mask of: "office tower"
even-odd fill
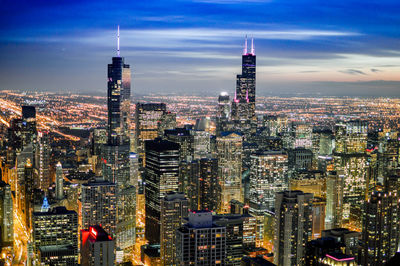
[[[255,129],[257,125],[257,118],[255,114],[256,85],[256,59],[254,47],[252,38],[251,50],[249,54],[247,47],[247,39],[246,37],[245,48],[242,57],[242,74],[237,75],[236,82],[236,87],[235,96],[232,103],[232,120],[235,122],[237,129],[246,132],[250,129],[255,132]]]
[[[138,153],[143,167],[145,162],[145,140],[152,140],[158,137],[159,126],[159,122],[166,112],[166,104],[162,103],[136,103],[135,122],[136,128],[135,133],[136,153]]]
[[[283,115],[266,115],[264,116],[263,117],[263,127],[267,128],[269,136],[274,137],[276,137],[287,131],[289,126],[287,117]]]
[[[56,199],[61,200],[64,198],[64,182],[62,165],[59,161],[56,166]]]
[[[158,123],[158,137],[163,137],[164,135],[164,131],[168,129],[175,129],[177,125],[176,120],[176,113],[173,113],[169,111],[162,114],[159,122]]]
[[[342,223],[343,201],[343,175],[337,172],[329,172],[326,181],[326,209],[325,224],[325,228],[329,229],[341,227]]]
[[[33,145],[31,144],[29,145],[28,145],[17,155],[15,163],[17,169],[16,170],[16,174],[17,174],[15,182],[15,186],[14,188],[16,192],[16,204],[17,210],[18,208],[21,213],[25,207],[24,201],[25,203],[25,168],[27,164],[31,165],[32,166],[34,159]],[[33,186],[35,184],[28,183],[28,184]]]
[[[242,144],[242,136],[240,133],[232,132],[222,132],[220,137],[217,137],[217,141],[218,175],[220,179],[221,188],[220,207],[220,211],[227,213],[228,211],[229,202],[233,199],[240,201],[243,201],[242,181],[242,153],[243,149]]]
[[[275,209],[276,229],[274,251],[274,263],[278,265],[304,265],[305,244],[311,240],[312,232],[312,203],[313,195],[308,193],[304,193],[300,191],[285,191],[283,192],[278,192],[276,196]]]
[[[172,193],[167,193],[165,197],[161,199],[160,232],[161,232],[160,239],[160,253],[161,257],[162,265],[176,265],[176,251],[175,247],[176,239],[176,230],[181,227],[183,223],[183,219],[187,217],[188,213],[188,202],[183,193],[179,193],[171,192]]]
[[[224,226],[220,226],[213,224],[213,220],[212,213],[207,211],[189,211],[188,223],[177,230],[176,241],[176,251],[177,265],[226,265],[226,229]]]
[[[108,122],[107,126],[108,136],[107,144],[103,146],[102,156],[103,166],[103,176],[106,181],[116,184],[116,225],[114,239],[115,237],[117,252],[123,252],[123,256],[128,255],[128,249],[134,245],[135,241],[135,188],[130,183],[130,107],[131,85],[131,73],[130,66],[124,62],[124,58],[120,56],[119,43],[119,27],[118,29],[118,39],[117,56],[112,58],[112,63],[108,65],[108,80],[107,84],[108,88],[107,94],[108,118]]]
[[[361,234],[360,232],[352,231],[348,229],[344,228],[337,228],[333,229],[327,230],[322,231],[322,238],[331,238],[335,239],[336,244],[341,247],[342,251],[346,254],[352,256],[357,256],[358,254],[359,245],[359,241]]]
[[[36,142],[37,133],[36,124],[36,110],[34,106],[22,106],[22,121],[21,134],[23,146]]]
[[[198,196],[198,209],[202,210],[206,210],[217,211],[220,201],[221,192],[221,188],[219,183],[218,172],[218,159],[213,159],[201,158],[200,161],[200,172]]]
[[[12,245],[14,239],[13,220],[13,202],[10,185],[4,182],[5,181],[0,181],[0,217],[1,239],[2,246]]]
[[[326,198],[326,173],[322,171],[316,170],[301,170],[293,173],[290,179],[289,186],[290,190],[299,190],[305,193],[312,193],[316,197],[321,197]]]
[[[289,169],[292,172],[298,170],[307,170],[311,169],[312,165],[313,158],[313,154],[311,150],[303,148],[296,148],[288,151]]]
[[[295,148],[300,148],[311,149],[312,147],[312,126],[309,124],[296,122],[292,122],[291,127],[290,129],[293,140],[293,144],[292,148],[297,149]]]
[[[226,229],[226,256],[225,265],[241,265],[241,260],[245,253],[245,249],[251,247],[255,247],[255,233],[256,229],[255,218],[250,215],[246,214],[242,215],[238,214],[235,215],[231,214],[225,214],[213,216],[213,221],[215,225],[227,228]],[[253,219],[253,223],[249,223],[249,219]]]
[[[32,164],[29,159],[26,162],[24,170],[23,180],[20,187],[21,203],[20,207],[21,206],[20,210],[22,210],[22,216],[24,219],[24,221],[26,228],[32,228],[32,216],[34,205],[34,169]]]
[[[46,265],[77,265],[78,261],[78,216],[76,212],[67,210],[65,207],[56,207],[47,212],[37,212],[33,213],[33,232],[34,250],[41,264]]]
[[[179,145],[173,142],[157,138],[154,140],[145,141],[145,156],[146,160],[145,175],[145,204],[146,216],[145,220],[146,228],[145,232],[146,238],[150,244],[155,244],[160,243],[160,210],[161,199],[165,196],[167,192],[177,192],[179,185]]]
[[[191,161],[193,158],[193,137],[191,133],[192,129],[188,126],[189,127],[178,128],[170,130],[166,130],[164,131],[165,139],[166,139],[172,142],[179,144],[180,148],[180,161]]]
[[[193,161],[181,161],[179,165],[179,186],[178,191],[184,193],[188,201],[188,205],[189,209],[194,210],[200,209],[199,206],[200,181],[200,163],[197,159]]]
[[[107,129],[101,128],[95,128],[92,133],[91,140],[91,146],[92,154],[95,155],[101,155],[102,146],[106,144],[107,144],[108,139],[107,134]]]
[[[327,237],[325,238],[318,238],[314,240],[312,240],[306,243],[305,254],[305,264],[303,265],[321,265],[320,262],[325,258],[327,254],[340,253],[341,253],[341,245],[340,245],[336,242],[334,238],[331,238]]]
[[[231,115],[231,105],[230,98],[227,92],[223,92],[219,95],[218,99],[218,103],[216,119],[216,135],[219,136],[221,132],[229,130],[228,126],[229,127]]]
[[[400,237],[399,218],[400,220],[400,210],[399,206],[400,200],[397,194],[374,191],[371,195],[369,200],[365,204],[362,233],[362,241],[363,245],[362,250],[362,259],[361,263],[364,265],[381,265],[386,263],[395,254],[398,249]]]
[[[44,192],[48,192],[47,191],[50,186],[50,149],[51,149],[49,141],[49,137],[48,132],[43,131],[38,133],[38,147],[36,151],[37,156],[36,165],[37,170],[38,169],[39,173],[38,178],[35,186]]]
[[[352,120],[354,121],[349,121],[345,123],[341,123],[336,125],[335,130],[335,153],[345,153],[349,154],[354,153],[364,153],[366,149],[367,145],[368,131],[368,124],[366,121],[356,120]]]
[[[363,153],[358,153],[356,154],[335,154],[334,157],[335,162],[334,167],[335,171],[343,175],[343,214],[342,218],[344,223],[349,222],[354,226],[361,229],[361,216],[357,215],[358,216],[352,219],[349,213],[361,212],[362,205],[365,199],[369,172],[369,159],[367,155]]]
[[[81,231],[81,266],[110,266],[115,265],[115,242],[113,238],[99,225],[95,225]]]
[[[288,190],[288,155],[283,151],[267,151],[261,152],[261,151],[251,155],[250,182],[250,189],[249,196],[250,208],[258,210],[264,213],[265,209],[271,211],[275,208],[275,196],[277,192]]]
[[[312,208],[313,212],[312,217],[313,217],[312,224],[312,239],[316,239],[321,237],[321,233],[325,228],[325,224],[326,206],[326,202],[325,198],[317,197],[314,196],[312,204]]]
[[[116,195],[116,191],[117,189],[115,184],[107,181],[98,180],[96,181],[92,181],[81,185],[81,198],[82,228],[88,229],[91,226],[97,225],[101,225],[106,232],[112,236],[116,236]]]
[[[7,132],[7,140],[6,138],[8,148],[6,154],[6,159],[7,165],[14,165],[17,157],[17,154],[22,151],[23,147],[22,132],[22,119],[19,119],[15,118],[10,121],[10,127],[8,127]]]
[[[316,129],[312,131],[312,149],[314,156],[320,156],[318,155],[324,156],[331,155],[333,150],[333,140],[334,140],[333,136],[333,132],[329,129],[325,129],[319,130]]]
[[[211,136],[209,132],[202,130],[193,130],[191,131],[192,137],[192,155],[194,160],[197,160],[202,158],[206,158],[211,156],[210,142],[210,138]]]
[[[136,192],[137,190],[138,192],[139,186],[142,186],[142,179],[139,170],[139,157],[137,153],[131,152],[129,157],[130,159],[130,179],[129,183],[136,188]]]

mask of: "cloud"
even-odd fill
[[[360,70],[354,69],[347,69],[345,70],[341,70],[338,72],[351,75],[367,75],[366,73]]]
[[[382,71],[378,69],[373,68],[369,70],[374,73],[382,72]]]

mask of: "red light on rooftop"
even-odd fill
[[[92,226],[90,229],[90,233],[96,238],[97,236],[97,232]]]

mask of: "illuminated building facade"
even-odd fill
[[[381,265],[387,262],[397,252],[400,238],[400,230],[399,226],[400,216],[400,210],[399,206],[400,200],[397,194],[376,191],[371,194],[370,198],[365,205],[365,211],[363,221],[362,240],[363,244],[362,251],[362,265]]]
[[[189,212],[188,223],[177,230],[176,241],[176,247],[177,265],[226,265],[226,227],[217,225],[213,223],[212,213],[205,211],[194,211]]]
[[[217,137],[218,165],[218,175],[220,179],[221,189],[221,202],[220,211],[227,213],[228,211],[229,202],[233,199],[243,202],[242,179],[242,154],[243,150],[242,143],[242,136],[240,133],[232,132],[222,132],[220,137]]]
[[[160,252],[161,260],[163,265],[176,265],[176,251],[175,247],[176,239],[176,230],[181,227],[183,223],[183,219],[187,217],[188,213],[188,202],[183,193],[173,193],[167,193],[165,197],[161,201],[160,229],[161,234],[160,239]]]
[[[116,236],[116,185],[107,181],[102,181],[101,180],[94,182],[90,182],[81,185],[81,204],[82,208],[81,212],[82,216],[82,228],[87,229],[91,226],[98,225],[102,225],[102,228],[112,236]]]
[[[64,182],[62,165],[59,161],[56,166],[56,199],[61,200],[64,198]]]
[[[249,195],[250,207],[254,206],[258,209],[263,210],[268,210],[272,211],[274,208],[275,200],[275,196],[277,192],[288,190],[288,155],[283,151],[265,151],[263,152],[258,152],[251,155],[250,182],[250,191]]]
[[[285,266],[296,265],[303,265],[305,258],[305,246],[307,242],[311,240],[312,234],[312,207],[313,195],[308,193],[304,193],[300,191],[285,191],[276,193],[275,209],[276,229],[274,251],[274,264]]]
[[[49,136],[48,132],[43,131],[38,133],[38,147],[36,151],[37,155],[36,166],[39,172],[37,183],[37,187],[44,192],[48,192],[47,191],[50,185],[50,148],[51,150]]]
[[[0,180],[0,216],[1,238],[1,242],[4,246],[9,245],[13,243],[14,237],[13,213],[13,201],[11,191],[11,186],[3,181]]]
[[[337,172],[328,172],[326,180],[326,209],[325,224],[325,228],[329,229],[341,227],[342,223],[343,211],[343,175]]]
[[[78,216],[76,212],[67,210],[65,207],[56,207],[47,212],[35,212],[33,215],[33,232],[34,250],[39,259],[39,261],[45,265],[77,265],[78,261]]]
[[[152,140],[158,137],[159,131],[159,123],[161,119],[166,112],[166,104],[162,103],[136,103],[135,122],[136,128],[135,133],[136,151],[139,155],[140,161],[142,162],[142,166],[144,166],[145,160],[144,156],[145,154],[145,140]]]
[[[161,201],[168,192],[178,192],[179,184],[179,145],[173,142],[157,138],[154,140],[148,140],[145,144],[146,157],[145,178],[145,211],[146,215],[145,220],[146,231],[145,229],[146,238],[150,244],[160,244],[160,229]]]
[[[110,266],[115,265],[115,241],[101,226],[97,225],[89,227],[87,230],[81,230],[81,266]]]

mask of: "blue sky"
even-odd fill
[[[272,93],[317,93],[321,95],[400,96],[400,1],[357,0],[335,1],[305,0],[218,0],[120,1],[18,1],[0,0],[0,89],[34,89],[54,91],[81,91],[102,94],[106,93],[106,66],[116,53],[116,29],[119,24],[121,28],[121,54],[131,66],[133,73],[133,93],[159,92],[172,93],[208,93],[216,94],[220,91],[234,92],[235,74],[240,72],[241,55],[245,34],[255,38],[257,61],[257,90],[260,95]]]

